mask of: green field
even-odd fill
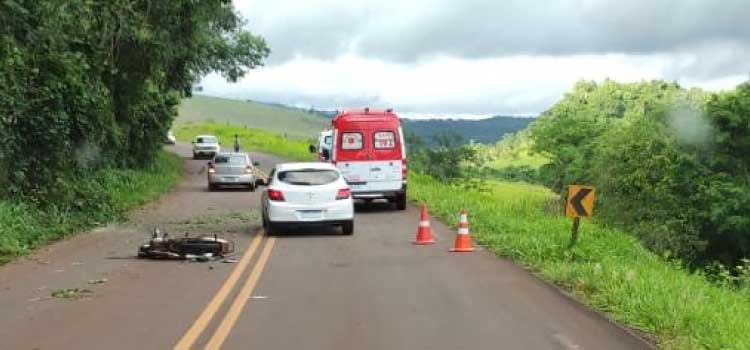
[[[175,126],[197,123],[205,123],[228,124],[255,129],[261,129],[291,136],[314,136],[329,124],[326,117],[317,113],[311,114],[304,110],[256,102],[252,102],[198,95],[191,98],[183,99],[180,104],[178,117],[175,122]]]
[[[309,153],[309,146],[314,140],[311,138],[293,137],[289,136],[286,137],[264,130],[205,123],[176,126],[174,130],[176,138],[181,141],[188,142],[198,135],[204,134],[208,134],[217,136],[225,149],[233,146],[234,136],[237,135],[240,143],[243,150],[249,150],[275,154],[291,160],[307,160],[311,161],[315,158],[313,154]]]
[[[750,349],[750,323],[746,317],[750,312],[750,290],[738,289],[709,282],[703,274],[686,271],[679,262],[667,260],[649,251],[634,237],[622,231],[605,227],[589,220],[583,221],[578,245],[568,249],[571,220],[561,216],[562,206],[560,199],[545,187],[515,182],[488,181],[487,192],[468,190],[412,172],[409,179],[409,196],[412,201],[429,203],[432,214],[455,226],[456,216],[461,208],[469,209],[472,234],[475,241],[500,256],[505,256],[526,267],[542,278],[570,291],[581,302],[606,313],[617,322],[653,335],[662,349]],[[256,139],[251,148],[295,160],[310,160],[310,155],[304,152],[306,144],[303,140],[287,139],[266,131],[216,125],[197,125],[178,128],[178,137],[185,139],[197,133],[212,132],[221,135],[241,134],[244,140]]]
[[[549,162],[548,157],[532,152],[533,142],[525,130],[517,133],[506,135],[504,138],[494,144],[482,144],[476,145],[477,155],[483,165],[493,169],[499,170],[511,167],[528,167],[533,169],[537,169]]]

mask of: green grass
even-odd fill
[[[160,152],[155,163],[146,169],[133,170],[119,169],[101,169],[85,178],[76,180],[70,184],[79,196],[67,203],[55,203],[42,208],[29,203],[5,199],[0,199],[0,264],[5,263],[42,245],[100,224],[124,219],[129,210],[154,199],[171,189],[181,179],[181,161],[178,156],[165,152]]]
[[[549,161],[546,157],[526,151],[520,151],[520,152],[503,155],[486,163],[485,165],[494,169],[502,169],[512,167],[522,167],[526,166],[535,169],[537,169],[549,162]]]
[[[239,136],[241,147],[245,149],[278,155],[290,160],[310,161],[315,159],[315,156],[309,152],[309,146],[313,139],[311,138],[304,138],[284,137],[274,133],[257,129],[247,129],[240,127],[227,126],[218,124],[203,123],[178,126],[174,129],[175,135],[180,141],[188,141],[192,140],[194,136],[201,134],[210,134],[218,137],[224,149],[230,149],[233,145],[235,133]]]
[[[309,113],[303,110],[277,105],[228,99],[215,97],[197,95],[191,98],[183,99],[179,107],[178,119],[174,122],[177,126],[189,124],[204,123],[210,123],[227,124],[265,130],[290,136],[305,137],[317,136],[317,133],[330,123],[325,116]]]
[[[582,222],[579,244],[568,250],[571,220],[549,212],[550,203],[559,203],[556,197],[543,187],[523,184],[493,182],[489,193],[468,191],[445,184],[423,175],[411,174],[409,195],[412,200],[429,203],[432,213],[455,225],[456,216],[461,208],[467,208],[470,214],[471,228],[474,239],[498,255],[506,256],[531,269],[543,278],[573,292],[578,299],[594,308],[605,311],[616,321],[656,336],[663,349],[750,349],[750,293],[723,288],[708,282],[703,275],[686,271],[677,263],[666,261],[644,248],[637,239],[621,231],[605,228],[588,220]]]
[[[533,152],[532,150],[534,143],[527,130],[523,130],[515,134],[507,135],[495,144],[486,145],[482,144],[476,145],[477,155],[484,162],[487,167],[499,170],[512,167],[529,167],[533,169],[537,169],[549,162],[549,159],[543,155]]]

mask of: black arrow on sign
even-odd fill
[[[583,199],[585,199],[590,192],[593,190],[589,188],[581,188],[574,196],[571,200],[571,204],[576,211],[578,216],[589,216],[586,210],[581,203]]]

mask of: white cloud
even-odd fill
[[[743,0],[728,0],[720,6],[701,0],[666,0],[625,2],[610,0],[568,0],[544,6],[525,1],[433,0],[360,2],[346,1],[235,0],[235,4],[249,20],[249,29],[267,38],[273,52],[267,66],[251,72],[238,84],[229,84],[213,74],[201,83],[209,94],[329,109],[366,105],[392,107],[411,116],[461,114],[465,117],[478,117],[495,114],[532,115],[541,112],[557,100],[579,79],[630,81],[664,79],[709,89],[728,89],[745,80],[750,66],[750,26],[740,26],[750,14],[750,6]]]
[[[321,60],[298,58],[282,64],[258,69],[236,84],[227,84],[219,76],[208,76],[203,83],[205,93],[247,99],[277,102],[293,105],[306,105],[324,109],[332,109],[363,105],[393,107],[402,112],[440,113],[505,114],[524,115],[537,114],[553,103],[579,79],[601,80],[608,78],[623,82],[663,78],[677,59],[670,55],[607,55],[543,56],[515,56],[486,59],[463,59],[443,57],[420,63],[392,63],[349,55],[330,60]],[[730,88],[743,80],[745,76],[731,76],[713,80],[677,80],[688,85],[696,85],[713,88]]]

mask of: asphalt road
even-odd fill
[[[459,254],[447,252],[455,233],[434,219],[431,224],[439,242],[431,246],[415,246],[410,243],[416,231],[418,212],[413,206],[402,212],[392,210],[386,205],[358,206],[354,236],[343,236],[332,230],[304,230],[266,238],[258,226],[259,193],[240,190],[206,192],[204,161],[185,160],[185,179],[175,191],[136,212],[130,222],[106,227],[50,245],[28,257],[0,268],[0,350],[199,349],[328,349],[648,349],[648,344],[575,302],[508,261],[483,251]],[[236,241],[238,249],[235,263],[200,263],[138,260],[134,258],[137,247],[152,227],[165,228],[176,235],[217,233]],[[93,293],[79,300],[50,298],[52,291],[65,288],[87,288]],[[257,154],[264,168],[278,160]],[[187,159],[189,148],[177,145],[174,149]],[[104,284],[89,283],[105,278]]]

